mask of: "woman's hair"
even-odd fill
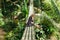
[[[34,17],[35,15],[36,14],[32,14],[31,17]]]

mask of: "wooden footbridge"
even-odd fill
[[[37,40],[35,38],[34,27],[33,26],[31,27],[26,27],[23,35],[21,40]]]
[[[35,37],[34,27],[33,24],[32,24],[34,19],[33,18],[34,15],[31,14],[34,14],[34,9],[33,4],[33,0],[30,0],[29,10],[29,14],[27,20],[26,19],[27,26],[26,26],[21,40],[36,40]]]

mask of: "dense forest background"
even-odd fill
[[[26,23],[26,21],[29,15],[29,6],[30,0],[0,0],[0,39],[3,40],[20,40],[21,39],[25,29]],[[41,14],[39,16],[35,16],[34,23],[39,24],[40,25],[42,29],[36,28],[35,26],[35,36],[36,40],[50,40],[48,39],[53,40],[60,40],[60,0],[33,0],[33,4],[34,4],[33,8],[34,10],[34,14]]]

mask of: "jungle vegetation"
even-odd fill
[[[7,40],[20,40],[22,37],[23,33],[25,29],[26,24],[26,20],[29,20],[27,19],[29,15],[29,6],[30,0],[0,0],[0,30],[3,29],[3,31],[5,34],[4,33],[4,38],[2,39]],[[60,0],[33,0],[33,4],[34,14],[42,14],[39,16],[35,16],[34,23],[38,24],[42,29],[36,28],[35,26],[35,36],[36,40],[50,40],[48,39],[53,40],[60,40]],[[32,10],[32,9],[31,8],[31,10]],[[0,33],[1,33],[1,32],[0,31]]]

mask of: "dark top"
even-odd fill
[[[29,17],[27,24],[28,28],[29,27],[33,25],[31,22],[33,22],[32,17]]]

